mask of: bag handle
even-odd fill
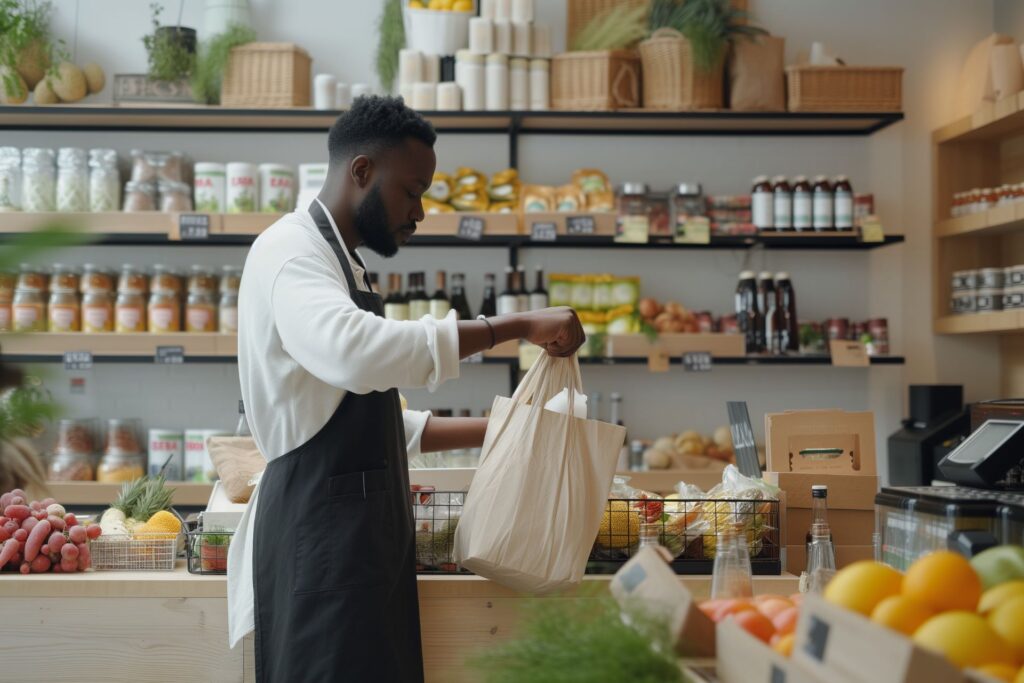
[[[559,358],[543,353],[532,366],[511,397],[513,401],[524,404],[531,404],[542,408],[545,403],[563,389],[569,388],[570,412],[576,393],[582,393],[582,383],[578,360],[575,354],[567,358]]]

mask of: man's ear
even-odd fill
[[[359,189],[364,189],[370,185],[373,168],[373,161],[367,155],[359,155],[354,157],[350,165],[350,174],[353,181]]]

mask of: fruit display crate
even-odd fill
[[[415,527],[416,567],[418,574],[467,574],[471,573],[457,565],[453,559],[454,535],[465,504],[466,492],[436,491],[433,487],[412,485],[411,490]]]
[[[90,543],[90,547],[93,569],[111,571],[174,571],[179,549],[180,534],[172,536],[164,533],[152,533],[127,536],[101,536]]]
[[[196,528],[190,528],[186,533],[186,540],[185,547],[188,573],[202,575],[225,575],[227,571],[228,550],[233,539],[233,532],[227,531],[203,531]]]
[[[647,524],[656,526],[659,544],[668,549],[675,559],[669,564],[677,574],[711,574],[713,569],[718,532],[736,528],[745,535],[750,552],[751,570],[754,575],[778,575],[782,573],[780,537],[780,501],[753,498],[677,499],[670,500],[631,498],[608,499],[598,535],[587,566],[588,574],[608,574],[617,572],[639,549],[641,532]]]

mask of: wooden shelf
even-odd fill
[[[938,144],[988,141],[1019,134],[1024,130],[1024,91],[996,102],[985,103],[973,115],[961,118],[934,131],[932,135],[933,143]]]
[[[970,313],[943,317],[935,320],[935,332],[939,334],[999,333],[1004,332],[1017,332],[1024,331],[1024,311],[1016,310],[985,313]]]
[[[34,333],[0,335],[0,346],[5,361],[14,362],[21,360],[45,362],[50,361],[62,362],[65,351],[89,351],[93,356],[94,361],[128,362],[146,360],[153,361],[158,346],[179,346],[183,348],[185,362],[203,362],[233,360],[237,355],[237,335],[211,333],[129,334],[99,333]]]
[[[940,221],[935,225],[935,235],[940,238],[967,236],[990,235],[1018,230],[1024,227],[1024,200],[996,207],[986,211]]]
[[[77,506],[108,506],[116,500],[121,488],[121,483],[76,482],[48,482],[51,496],[67,508],[72,509]],[[168,482],[168,487],[174,489],[173,504],[179,506],[207,506],[212,490],[212,484],[185,482]]]

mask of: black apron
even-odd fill
[[[363,395],[348,392],[325,426],[310,441],[269,463],[260,483],[254,529],[253,576],[255,602],[255,674],[260,683],[314,681],[415,683],[423,679],[415,557],[414,528],[402,413],[397,388]],[[320,204],[315,201],[309,209],[321,233],[335,252],[347,281],[351,297],[359,308],[383,316],[381,296],[357,288],[349,262]]]

